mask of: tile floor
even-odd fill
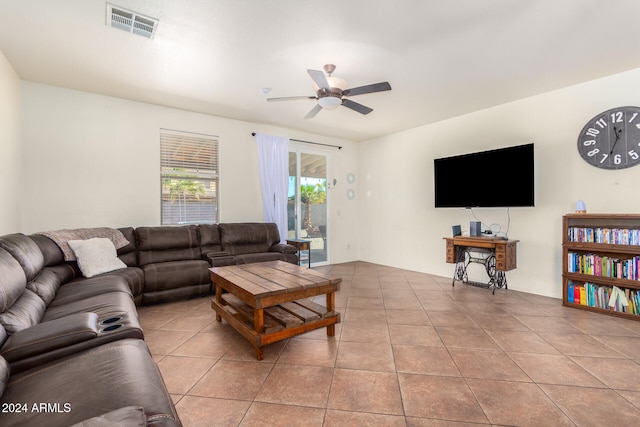
[[[452,289],[450,279],[362,262],[356,262],[317,268],[344,278],[336,300],[342,319],[334,337],[327,337],[325,328],[265,347],[263,362],[255,360],[253,347],[227,324],[216,322],[208,297],[142,308],[139,312],[148,345],[158,363],[185,427],[198,426],[461,426],[476,425],[525,426],[640,426],[640,322],[562,307],[560,300],[509,290],[492,291],[458,284]]]

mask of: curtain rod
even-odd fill
[[[339,150],[343,147],[329,144],[320,143],[307,141],[295,139],[290,138],[291,141],[301,142],[302,143],[318,145],[331,147],[338,148]],[[252,136],[254,136],[257,134],[254,132],[252,132]]]

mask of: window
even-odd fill
[[[161,129],[160,135],[161,153],[161,224],[218,223],[218,182],[219,178],[218,151],[218,138],[214,136],[186,133]]]

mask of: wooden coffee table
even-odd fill
[[[211,278],[216,287],[216,297],[211,302],[211,307],[216,313],[216,320],[221,322],[223,318],[255,347],[257,360],[263,360],[263,346],[319,328],[327,327],[327,336],[335,336],[335,324],[340,322],[340,314],[335,311],[335,292],[339,290],[342,279],[324,274],[320,272],[281,261],[269,262],[210,268]],[[320,295],[326,295],[326,307],[313,302],[311,298]]]

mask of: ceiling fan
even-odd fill
[[[391,90],[391,86],[388,82],[384,82],[347,89],[345,80],[331,76],[337,66],[331,64],[327,64],[323,67],[328,76],[321,71],[308,69],[307,71],[313,81],[316,96],[295,96],[289,97],[267,98],[267,102],[309,99],[318,101],[317,105],[303,118],[308,119],[315,117],[319,111],[323,109],[332,110],[337,108],[341,105],[365,115],[373,111],[373,109],[350,100],[347,97],[383,91]]]

